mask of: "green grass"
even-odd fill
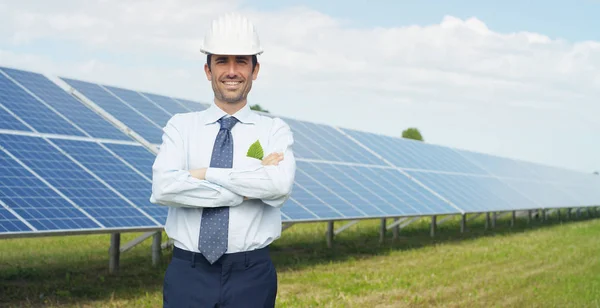
[[[511,228],[507,219],[499,220],[495,228],[486,230],[482,218],[469,223],[467,233],[461,234],[456,218],[440,226],[434,239],[429,236],[429,220],[424,219],[402,230],[400,238],[394,241],[389,231],[383,243],[378,242],[379,220],[364,221],[336,236],[333,249],[327,248],[325,239],[326,223],[298,224],[285,231],[282,238],[271,248],[279,273],[278,307],[587,307],[600,307],[600,221],[586,217],[561,222],[555,216],[544,222],[520,220]],[[162,279],[170,257],[170,251],[165,251],[160,266],[151,267],[150,240],[121,255],[120,270],[116,275],[108,275],[108,257],[109,235],[76,236],[0,240],[0,306],[36,307],[160,307],[162,303]],[[121,243],[125,243],[140,234],[122,234]],[[336,228],[344,223],[338,221]]]

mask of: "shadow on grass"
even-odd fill
[[[146,294],[152,307],[160,307],[161,303],[163,276],[171,257],[171,250],[165,250],[159,266],[153,267],[151,263],[150,240],[121,255],[119,274],[108,275],[108,235],[96,236],[78,237],[72,240],[48,238],[44,239],[22,239],[18,241],[31,241],[25,245],[39,245],[41,250],[54,244],[53,251],[38,257],[28,253],[0,260],[0,307],[41,307],[65,305],[81,306],[101,302],[96,306],[111,306],[112,299],[135,301]],[[383,242],[379,242],[379,220],[362,221],[337,235],[334,240],[333,249],[327,247],[325,234],[327,223],[298,224],[283,232],[283,237],[272,246],[271,251],[279,273],[306,268],[316,265],[386,255],[393,251],[411,250],[438,244],[472,240],[477,238],[508,235],[592,219],[595,215],[589,216],[584,211],[579,218],[572,216],[568,221],[563,213],[560,220],[554,214],[545,221],[533,220],[528,224],[526,217],[517,218],[515,226],[510,226],[510,217],[498,219],[494,228],[485,229],[485,215],[467,223],[467,231],[461,234],[458,218],[453,218],[438,227],[435,237],[430,237],[429,218],[424,218],[401,230],[399,238],[394,240],[389,229]],[[92,249],[78,249],[78,241],[88,243],[94,241]],[[0,243],[0,250],[11,249],[11,244]],[[336,229],[347,222],[336,222]],[[138,234],[129,234],[128,238],[133,238]]]

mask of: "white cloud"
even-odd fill
[[[596,105],[600,83],[600,43],[553,40],[541,33],[496,33],[478,18],[461,19],[447,15],[438,24],[384,28],[349,28],[344,21],[307,8],[297,7],[276,11],[243,10],[255,21],[267,51],[260,57],[262,69],[251,96],[252,100],[272,111],[286,116],[394,135],[411,126],[418,126],[430,142],[586,170],[600,169],[600,146],[596,141],[600,127],[594,114],[600,114],[600,107]],[[9,65],[56,74],[202,100],[210,100],[211,92],[202,71],[203,57],[197,50],[211,18],[220,13],[241,8],[239,1],[124,1],[120,0],[86,1],[69,0],[56,3],[21,1],[0,6],[0,20],[4,20],[0,35],[0,65]],[[27,48],[52,41],[52,47],[73,55],[74,60],[52,57],[47,50]],[[80,50],[69,50],[65,42],[80,46]]]

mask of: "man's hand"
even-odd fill
[[[270,154],[262,160],[262,165],[266,165],[264,166],[271,165],[278,165],[278,164],[282,159],[283,161],[283,153],[272,153]]]
[[[191,176],[198,179],[199,180],[203,180],[205,179],[205,175],[207,170],[207,168],[200,168],[202,169],[198,169],[190,170],[190,172]]]

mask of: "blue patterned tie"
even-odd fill
[[[204,208],[202,214],[199,241],[199,250],[212,265],[217,260],[227,251],[228,241],[229,207],[220,207],[218,208]],[[233,160],[233,142],[231,129],[238,121],[235,117],[219,118],[220,129],[217,135],[214,146],[211,159],[210,167],[223,168],[231,168]]]

